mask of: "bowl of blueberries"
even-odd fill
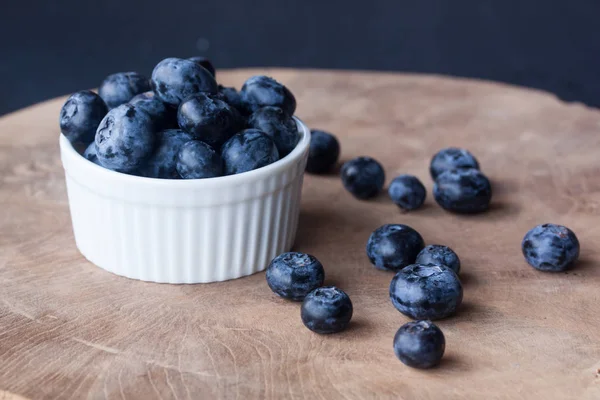
[[[96,92],[86,90],[75,93],[68,98],[60,112],[60,147],[76,244],[83,255],[94,264],[116,274],[140,280],[169,283],[195,283],[221,281],[245,276],[265,269],[273,258],[291,248],[296,233],[302,184],[309,151],[310,131],[295,115],[296,99],[287,87],[268,76],[251,76],[239,90],[217,84],[213,65],[205,58],[195,57],[190,59],[168,58],[157,63],[150,78],[135,72],[116,73],[107,77]]]

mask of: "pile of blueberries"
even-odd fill
[[[366,244],[367,257],[377,269],[396,272],[390,283],[389,294],[391,302],[398,311],[415,320],[400,327],[394,338],[393,345],[396,356],[406,365],[417,368],[430,368],[439,364],[445,351],[445,337],[441,330],[431,321],[445,318],[457,313],[463,298],[463,290],[459,275],[461,264],[458,255],[449,247],[437,244],[426,245],[421,235],[410,226],[399,224],[386,224],[373,231]],[[336,287],[323,287],[324,271],[322,264],[312,255],[294,252],[281,254],[268,265],[266,277],[269,286],[278,296],[297,301],[302,301],[301,318],[306,327],[317,333],[333,333],[342,331],[347,327],[352,316],[352,304],[347,294]],[[434,181],[434,198],[441,207],[455,213],[478,213],[488,209],[491,199],[491,183],[480,170],[476,159],[467,149],[447,148],[436,153],[430,163],[430,173]],[[531,229],[522,241],[522,250],[527,262],[537,270],[559,272],[570,268],[579,258],[579,242],[574,233],[566,227],[552,224],[544,224]],[[380,163],[369,157],[359,157],[345,163],[341,170],[342,185],[358,199],[374,198],[382,191],[385,180],[384,170]],[[320,131],[312,131],[311,142],[307,171],[317,173],[328,172],[336,162],[340,151],[339,143],[333,135]],[[422,205],[426,196],[425,186],[413,175],[400,175],[391,182],[388,192],[393,202],[405,210],[414,210]]]
[[[173,179],[201,179],[241,173],[263,167],[284,157],[294,149],[299,139],[298,129],[293,117],[296,107],[295,96],[284,86],[268,76],[253,76],[246,81],[239,92],[235,88],[218,85],[215,78],[216,72],[210,61],[202,57],[194,57],[190,59],[168,58],[156,64],[150,79],[136,72],[123,72],[110,75],[100,85],[98,94],[87,90],[72,94],[60,110],[60,130],[87,159],[108,169],[128,174],[154,178]]]

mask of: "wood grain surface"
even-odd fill
[[[577,104],[566,104],[545,93],[491,83],[429,76],[316,71],[268,70],[295,92],[299,105],[297,114],[312,127],[333,131],[341,140],[343,161],[362,154],[376,157],[385,166],[389,180],[398,173],[417,174],[431,191],[427,167],[432,153],[445,146],[467,146],[476,156],[493,183],[494,195],[491,211],[477,216],[455,216],[440,209],[429,196],[423,209],[404,214],[383,195],[373,201],[357,201],[344,191],[337,176],[306,176],[296,249],[314,254],[326,265],[326,283],[338,285],[350,294],[356,311],[350,329],[338,335],[320,336],[305,329],[299,317],[299,304],[278,299],[267,287],[263,273],[224,283],[179,286],[147,283],[117,277],[90,264],[77,251],[73,237],[58,146],[58,114],[64,97],[0,118],[0,399],[215,399],[588,399],[600,399],[600,111]],[[396,329],[409,320],[394,309],[387,295],[392,274],[373,269],[363,250],[370,232],[384,223],[405,223],[419,230],[427,242],[453,246],[463,261],[464,304],[456,316],[438,322],[447,338],[447,353],[439,368],[423,372],[405,367],[393,355],[392,340]],[[581,262],[570,272],[555,274],[537,272],[526,264],[520,252],[520,241],[528,229],[543,222],[563,223],[575,231],[582,245]],[[249,76],[262,70],[219,71],[219,80],[239,86]]]

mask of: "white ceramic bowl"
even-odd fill
[[[272,258],[290,249],[294,242],[298,220],[303,176],[309,149],[310,132],[302,122],[297,119],[300,137],[299,143],[289,155],[268,166],[241,174],[215,178],[192,180],[173,180],[146,178],[119,173],[100,167],[81,156],[64,136],[60,136],[61,159],[64,167],[71,215],[76,244],[82,254],[95,265],[116,274],[140,280],[167,283],[195,283],[221,281],[246,276],[265,269]]]

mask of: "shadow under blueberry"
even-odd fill
[[[459,273],[459,278],[461,283],[463,287],[469,286],[474,284],[478,281],[477,280],[473,274],[469,272],[463,272],[462,269]]]
[[[364,337],[372,334],[376,331],[377,327],[369,319],[363,318],[353,318],[350,322],[347,328],[343,331],[334,335],[340,338],[347,339],[351,338]]]
[[[600,267],[599,263],[589,258],[585,257],[585,258],[580,259],[576,262],[567,270],[563,272],[563,274],[570,275],[578,276],[579,275],[583,275],[596,269]]]
[[[461,359],[454,354],[445,354],[442,358],[440,362],[434,369],[439,369],[465,372],[471,369],[469,365],[464,362],[461,362]]]
[[[464,218],[477,219],[504,218],[517,215],[520,213],[521,207],[515,203],[511,203],[502,201],[494,201],[493,198],[488,209],[484,211],[476,213],[458,213],[454,214]]]
[[[412,210],[407,210],[397,206],[390,199],[389,203],[396,207],[397,212],[398,212],[403,215],[409,214],[413,214],[417,213],[421,214],[423,213],[427,213],[435,208],[434,204],[427,202],[423,203],[419,208]]]

